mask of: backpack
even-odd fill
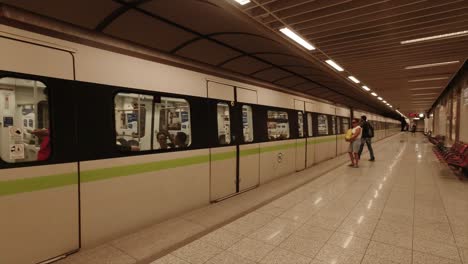
[[[347,141],[351,139],[352,135],[352,129],[348,129],[345,135],[345,140],[347,140]]]
[[[367,132],[367,136],[370,138],[373,138],[374,136],[374,129],[370,123],[366,121],[367,125],[366,127],[367,131],[365,132]]]

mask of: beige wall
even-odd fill
[[[467,97],[468,95],[468,75],[466,74],[465,73],[465,78],[463,78],[461,94],[460,107],[460,113],[459,118],[460,122],[459,133],[459,140],[464,142],[468,142],[468,97],[463,98],[465,93]]]

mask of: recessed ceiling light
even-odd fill
[[[367,91],[368,91],[372,90],[370,88],[366,86],[362,86],[363,89]]]
[[[400,42],[402,45],[428,41],[432,41],[436,40],[452,38],[466,36],[464,35],[468,35],[468,30],[464,30],[464,31],[455,32],[437,35],[421,38],[414,39],[402,41]]]
[[[374,92],[372,92],[371,95],[376,96],[378,95]]]
[[[432,78],[418,79],[410,80],[407,82],[419,82],[428,81],[443,80],[450,78],[448,77],[434,77],[436,78]]]
[[[305,40],[295,33],[288,28],[285,27],[285,28],[280,29],[281,32],[299,44],[308,50],[315,50],[315,47],[313,46]]]
[[[408,90],[428,90],[437,89],[441,89],[444,87],[425,87],[423,88],[411,88]]]
[[[382,101],[384,99],[382,97],[378,97],[377,99]]]
[[[332,60],[326,60],[327,65],[328,64],[338,71],[342,72],[343,70],[344,72],[344,69]]]
[[[250,2],[250,0],[234,0],[237,2],[241,5],[244,5]]]
[[[418,65],[404,67],[406,68],[403,68],[407,70],[412,69],[417,69],[430,67],[443,66],[452,64],[456,64],[460,62],[458,61],[450,61],[446,62],[434,63]]]
[[[360,81],[356,78],[353,76],[349,76],[347,77],[355,83],[360,83]]]

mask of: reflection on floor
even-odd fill
[[[299,263],[323,264],[358,263],[374,264],[385,263],[409,263],[420,264],[443,263],[468,263],[468,181],[460,181],[443,165],[438,162],[422,135],[412,136],[408,134],[401,134],[387,141],[376,154],[376,162],[367,162],[364,156],[359,169],[342,166],[257,210],[151,263],[154,264],[196,264],[207,263],[211,264],[276,263],[280,264]]]

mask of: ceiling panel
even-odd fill
[[[468,34],[455,38],[448,38],[411,44],[401,44],[402,41],[468,30],[468,0],[378,0],[326,1],[276,0],[264,1],[252,0],[249,4],[237,7],[253,19],[286,39],[278,30],[283,27],[287,27],[296,32],[318,49],[310,52],[304,51],[304,57],[313,56],[323,63],[328,59],[332,59],[346,69],[340,74],[344,79],[351,74],[397,108],[408,110],[413,108],[419,111],[421,106],[415,106],[412,100],[421,94],[431,92],[431,100],[436,98],[468,57]],[[335,85],[311,74],[309,78],[319,80],[349,96],[360,96],[359,92],[344,85],[339,78],[334,78]],[[404,67],[453,61],[457,63],[445,66],[433,66],[410,70]],[[438,78],[442,76],[447,79],[416,82],[411,80]],[[366,98],[365,103],[382,103],[373,98]],[[309,91],[315,95],[321,90]]]

